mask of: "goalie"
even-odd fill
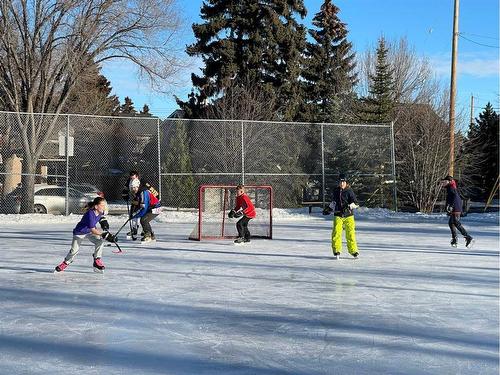
[[[246,193],[243,185],[238,185],[236,188],[236,203],[234,208],[228,214],[229,218],[242,218],[236,223],[236,227],[238,232],[238,238],[234,242],[235,244],[250,242],[250,232],[248,228],[248,224],[250,220],[256,217],[255,207]]]

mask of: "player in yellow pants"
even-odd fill
[[[345,175],[341,174],[339,177],[339,185],[332,191],[332,201],[329,206],[324,209],[323,214],[328,215],[333,212],[334,213],[333,226],[331,238],[332,249],[335,259],[339,259],[342,247],[342,231],[345,229],[348,252],[355,258],[357,258],[359,254],[355,234],[355,223],[353,210],[359,207],[357,199],[353,191],[347,182]]]
[[[358,250],[355,234],[355,223],[354,216],[341,217],[339,216],[334,216],[333,223],[332,236],[331,234],[332,242],[332,250],[335,255],[340,254],[342,249],[342,232],[344,228],[345,234],[347,245],[348,252],[352,255],[359,255]]]

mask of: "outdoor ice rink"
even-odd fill
[[[62,275],[51,273],[70,248],[71,232],[79,217],[0,215],[0,374],[346,374],[499,374],[499,227],[497,214],[472,214],[463,220],[464,225],[477,240],[473,249],[465,249],[463,239],[457,249],[449,247],[450,236],[445,215],[392,214],[386,211],[361,209],[357,214],[357,233],[361,259],[353,260],[345,251],[340,260],[332,260],[330,245],[331,219],[320,214],[275,213],[274,240],[256,240],[245,246],[234,246],[231,241],[197,242],[186,240],[194,225],[191,217],[168,213],[152,224],[159,239],[156,243],[143,245],[121,239],[125,254],[111,254],[111,247],[106,247],[103,259],[107,268],[104,275],[93,273],[90,243],[83,247],[75,260]],[[109,219],[113,230],[124,222],[123,216]]]

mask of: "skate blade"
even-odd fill
[[[94,272],[97,273],[103,274],[103,270],[95,267],[93,267]]]
[[[472,248],[475,242],[474,238],[469,244],[469,245],[465,247],[469,249]]]

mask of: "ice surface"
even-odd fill
[[[332,260],[330,244],[331,218],[299,211],[275,210],[273,240],[255,240],[245,246],[234,246],[231,241],[188,241],[197,214],[186,212],[166,212],[153,224],[158,240],[144,245],[121,238],[124,254],[111,254],[112,247],[106,247],[103,260],[107,268],[103,276],[93,272],[90,243],[82,247],[74,262],[61,274],[52,274],[53,269],[65,256],[71,241],[71,231],[80,216],[65,217],[46,215],[0,215],[0,374],[496,374],[499,370],[499,228],[497,214],[471,214],[462,223],[477,240],[473,249],[465,249],[462,238],[458,248],[451,248],[446,215],[397,214],[382,210],[360,209],[356,216],[360,259],[354,260],[344,251],[340,260]],[[111,228],[118,229],[124,217],[111,217]]]

